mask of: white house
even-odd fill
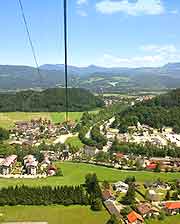
[[[121,181],[118,182],[113,184],[113,189],[114,187],[116,191],[126,193],[128,191],[129,185]]]

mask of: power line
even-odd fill
[[[68,118],[69,108],[69,104],[68,87],[68,57],[67,40],[67,0],[64,0],[64,65],[65,81],[65,95],[66,111],[66,122],[68,121],[69,117]]]
[[[40,82],[42,81],[42,77],[39,69],[38,61],[36,55],[35,49],[33,43],[30,32],[26,18],[23,5],[21,0],[18,0],[22,16],[23,21],[25,26],[26,31],[30,45],[31,49],[35,64],[40,80]]]

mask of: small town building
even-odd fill
[[[97,148],[89,146],[85,145],[87,146],[85,146],[83,151],[86,156],[92,157],[96,155],[99,151]]]
[[[152,215],[155,216],[153,215],[157,216],[159,215],[159,211],[156,207],[152,207],[151,204],[147,203],[140,203],[142,204],[138,204],[137,209],[139,213],[144,217],[142,218],[151,217]]]
[[[147,200],[152,201],[154,201],[155,202],[160,200],[160,198],[159,194],[154,191],[156,190],[151,189],[149,191],[148,189],[146,196]]]
[[[180,201],[171,201],[169,202],[165,202],[164,207],[166,212],[170,214],[171,215],[173,215],[180,214]]]
[[[17,155],[11,155],[4,159],[1,159],[0,164],[0,174],[5,175],[7,175],[11,173],[13,166],[17,160]]]
[[[25,170],[25,174],[30,175],[35,175],[37,174],[38,162],[37,160],[36,162],[36,158],[32,155],[26,155],[28,156],[24,157],[24,164]]]
[[[41,171],[47,171],[47,170],[51,163],[48,156],[45,156],[43,161],[41,163],[40,167]]]
[[[140,224],[144,222],[144,220],[142,216],[134,211],[130,212],[127,216],[127,218],[128,222],[126,223],[131,224]]]
[[[112,215],[114,214],[119,221],[120,219],[121,221],[122,217],[120,213],[120,211],[118,207],[114,201],[110,200],[106,200],[104,203],[105,206],[109,213]]]
[[[103,191],[102,192],[102,197],[104,201],[111,199],[109,200],[115,200],[115,198],[112,194],[110,190],[105,190]]]
[[[113,189],[114,189],[118,192],[121,192],[126,193],[128,191],[129,185],[121,181],[118,182],[113,184],[112,183]]]

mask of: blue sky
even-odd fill
[[[180,61],[180,0],[75,0],[68,0],[68,4],[69,44],[69,65],[86,66],[92,64],[108,67],[121,67],[160,66],[166,63]],[[63,15],[62,0],[22,0],[33,40],[38,58],[38,64],[53,63],[51,64],[63,63]],[[2,0],[0,3],[0,64],[34,65],[34,63],[18,4],[18,0]]]

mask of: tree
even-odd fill
[[[108,160],[109,156],[110,155],[106,152],[101,151],[97,153],[95,157],[96,161],[103,162],[109,161]]]
[[[164,220],[166,216],[165,215],[164,211],[161,211],[158,217],[158,219],[162,221],[163,220]]]
[[[124,207],[123,210],[122,208],[120,212],[123,217],[126,217],[132,210],[133,209],[129,206]]]
[[[103,207],[101,198],[97,198],[93,200],[91,205],[91,209],[94,211],[101,211]]]
[[[98,180],[96,174],[87,174],[85,178],[85,184],[87,192],[95,198],[100,198],[101,196],[101,191]]]
[[[102,187],[105,189],[110,189],[110,183],[108,181],[104,180],[102,184]]]
[[[166,201],[170,200],[170,191],[168,190],[166,194],[165,199]]]
[[[106,224],[120,224],[120,223],[116,217],[115,214],[112,214],[110,218],[107,222]]]
[[[173,192],[172,196],[172,200],[178,200],[178,192],[176,191],[174,192]]]
[[[160,163],[157,163],[156,168],[155,167],[154,172],[160,172],[161,171],[161,167]]]
[[[128,176],[125,180],[124,182],[127,184],[131,184],[136,182],[136,178],[133,176]]]
[[[134,184],[131,183],[129,186],[128,190],[126,194],[122,199],[122,202],[123,204],[132,205],[135,203],[135,188]]]
[[[5,129],[0,127],[0,141],[6,140],[9,139],[9,131]]]

